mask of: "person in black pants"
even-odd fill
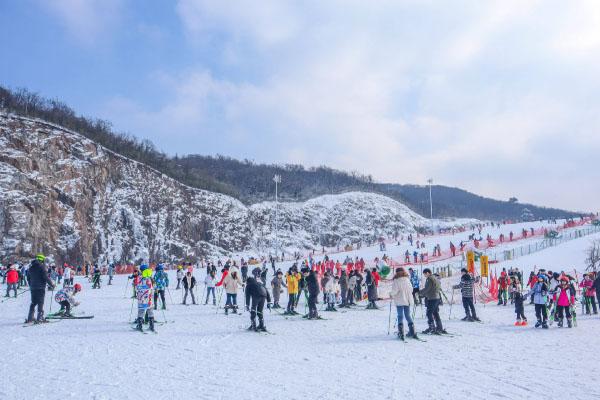
[[[425,268],[422,273],[426,278],[425,286],[419,293],[420,297],[424,297],[426,299],[425,303],[427,310],[428,328],[421,333],[426,334],[443,334],[447,333],[443,328],[440,315],[439,316],[440,295],[441,287],[440,283],[432,274],[430,268]]]
[[[49,290],[54,290],[54,284],[49,277],[47,270],[44,264],[45,258],[44,254],[38,254],[28,270],[27,275],[31,296],[31,303],[26,323],[36,322],[38,323],[45,322],[44,313],[44,304],[46,285],[51,289]],[[37,319],[34,321],[34,314],[37,306]]]
[[[271,309],[271,299],[267,289],[264,285],[260,283],[253,277],[249,277],[246,281],[245,296],[245,300],[246,310],[250,312],[251,326],[247,329],[249,330],[266,332],[266,328],[264,322],[263,313],[265,302],[267,302],[267,307]],[[259,325],[256,325],[256,318],[258,315]]]
[[[308,316],[307,314],[308,319],[317,319],[319,318],[316,304],[319,293],[320,292],[318,280],[315,272],[313,271],[303,273],[306,275],[306,284],[308,292],[308,303],[309,311]]]
[[[473,297],[474,295],[474,281],[473,277],[469,274],[466,268],[461,269],[462,274],[460,284],[453,286],[453,289],[461,289],[462,301],[465,312],[465,317],[461,320],[466,321],[480,321],[476,314]]]

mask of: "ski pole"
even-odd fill
[[[167,291],[171,300],[172,304],[176,304],[173,302],[173,299],[169,288],[167,286]]]
[[[131,305],[129,318],[128,320],[130,324],[131,322],[131,318],[133,310],[134,300],[134,299],[132,296]]]
[[[164,309],[161,308],[162,313],[165,325],[167,322],[166,317]]]
[[[390,329],[391,321],[392,303],[392,299],[390,295],[389,315],[388,316],[388,330],[387,335],[390,335],[390,333],[391,327]]]
[[[52,301],[54,296],[53,295],[54,289],[52,289],[51,292],[50,304],[49,309],[49,313],[53,312],[52,311],[52,305],[53,301]]]
[[[455,290],[453,287],[452,292],[450,304],[449,315],[449,320],[451,320],[451,316],[453,304],[454,294]]]
[[[129,284],[130,277],[128,275],[125,288],[123,296],[124,299],[126,296],[126,294]]]

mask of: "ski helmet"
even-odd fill
[[[44,262],[45,260],[45,256],[41,253],[40,253],[36,255],[36,260],[41,261],[39,262]]]
[[[144,264],[143,263],[140,267],[140,271],[142,271],[142,272],[146,270],[147,268],[148,270],[148,265]]]
[[[74,285],[74,289],[77,293],[78,292],[82,290],[82,288],[81,284],[77,283]]]
[[[162,271],[164,268],[163,264],[158,264],[156,268],[157,271]]]
[[[142,275],[143,278],[150,278],[152,275],[152,270],[148,268],[147,268],[143,270]]]

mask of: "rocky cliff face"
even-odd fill
[[[208,255],[212,256],[234,252],[268,251],[274,244],[274,203],[262,203],[249,207],[230,197],[185,186],[144,165],[116,154],[76,133],[41,121],[0,113],[0,257],[28,257],[39,251],[53,257],[56,262],[93,262],[194,259]],[[361,193],[349,193],[335,196],[323,196],[304,203],[279,204],[279,244],[291,250],[331,245],[343,239],[354,241],[373,235],[412,231],[415,226],[426,224],[425,220],[398,202],[380,195]]]

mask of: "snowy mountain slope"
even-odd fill
[[[42,121],[0,113],[0,257],[28,257],[39,251],[52,255],[58,263],[67,260],[71,262],[161,260],[199,257],[253,249],[264,250],[274,246],[274,203],[261,203],[248,208],[238,201],[228,196],[188,187],[145,165],[121,156],[76,133]],[[353,241],[386,233],[414,231],[415,226],[426,224],[425,220],[396,201],[380,195],[364,193],[347,193],[342,195],[324,196],[302,203],[279,204],[279,241],[288,249],[303,249],[336,243],[342,239]]]

